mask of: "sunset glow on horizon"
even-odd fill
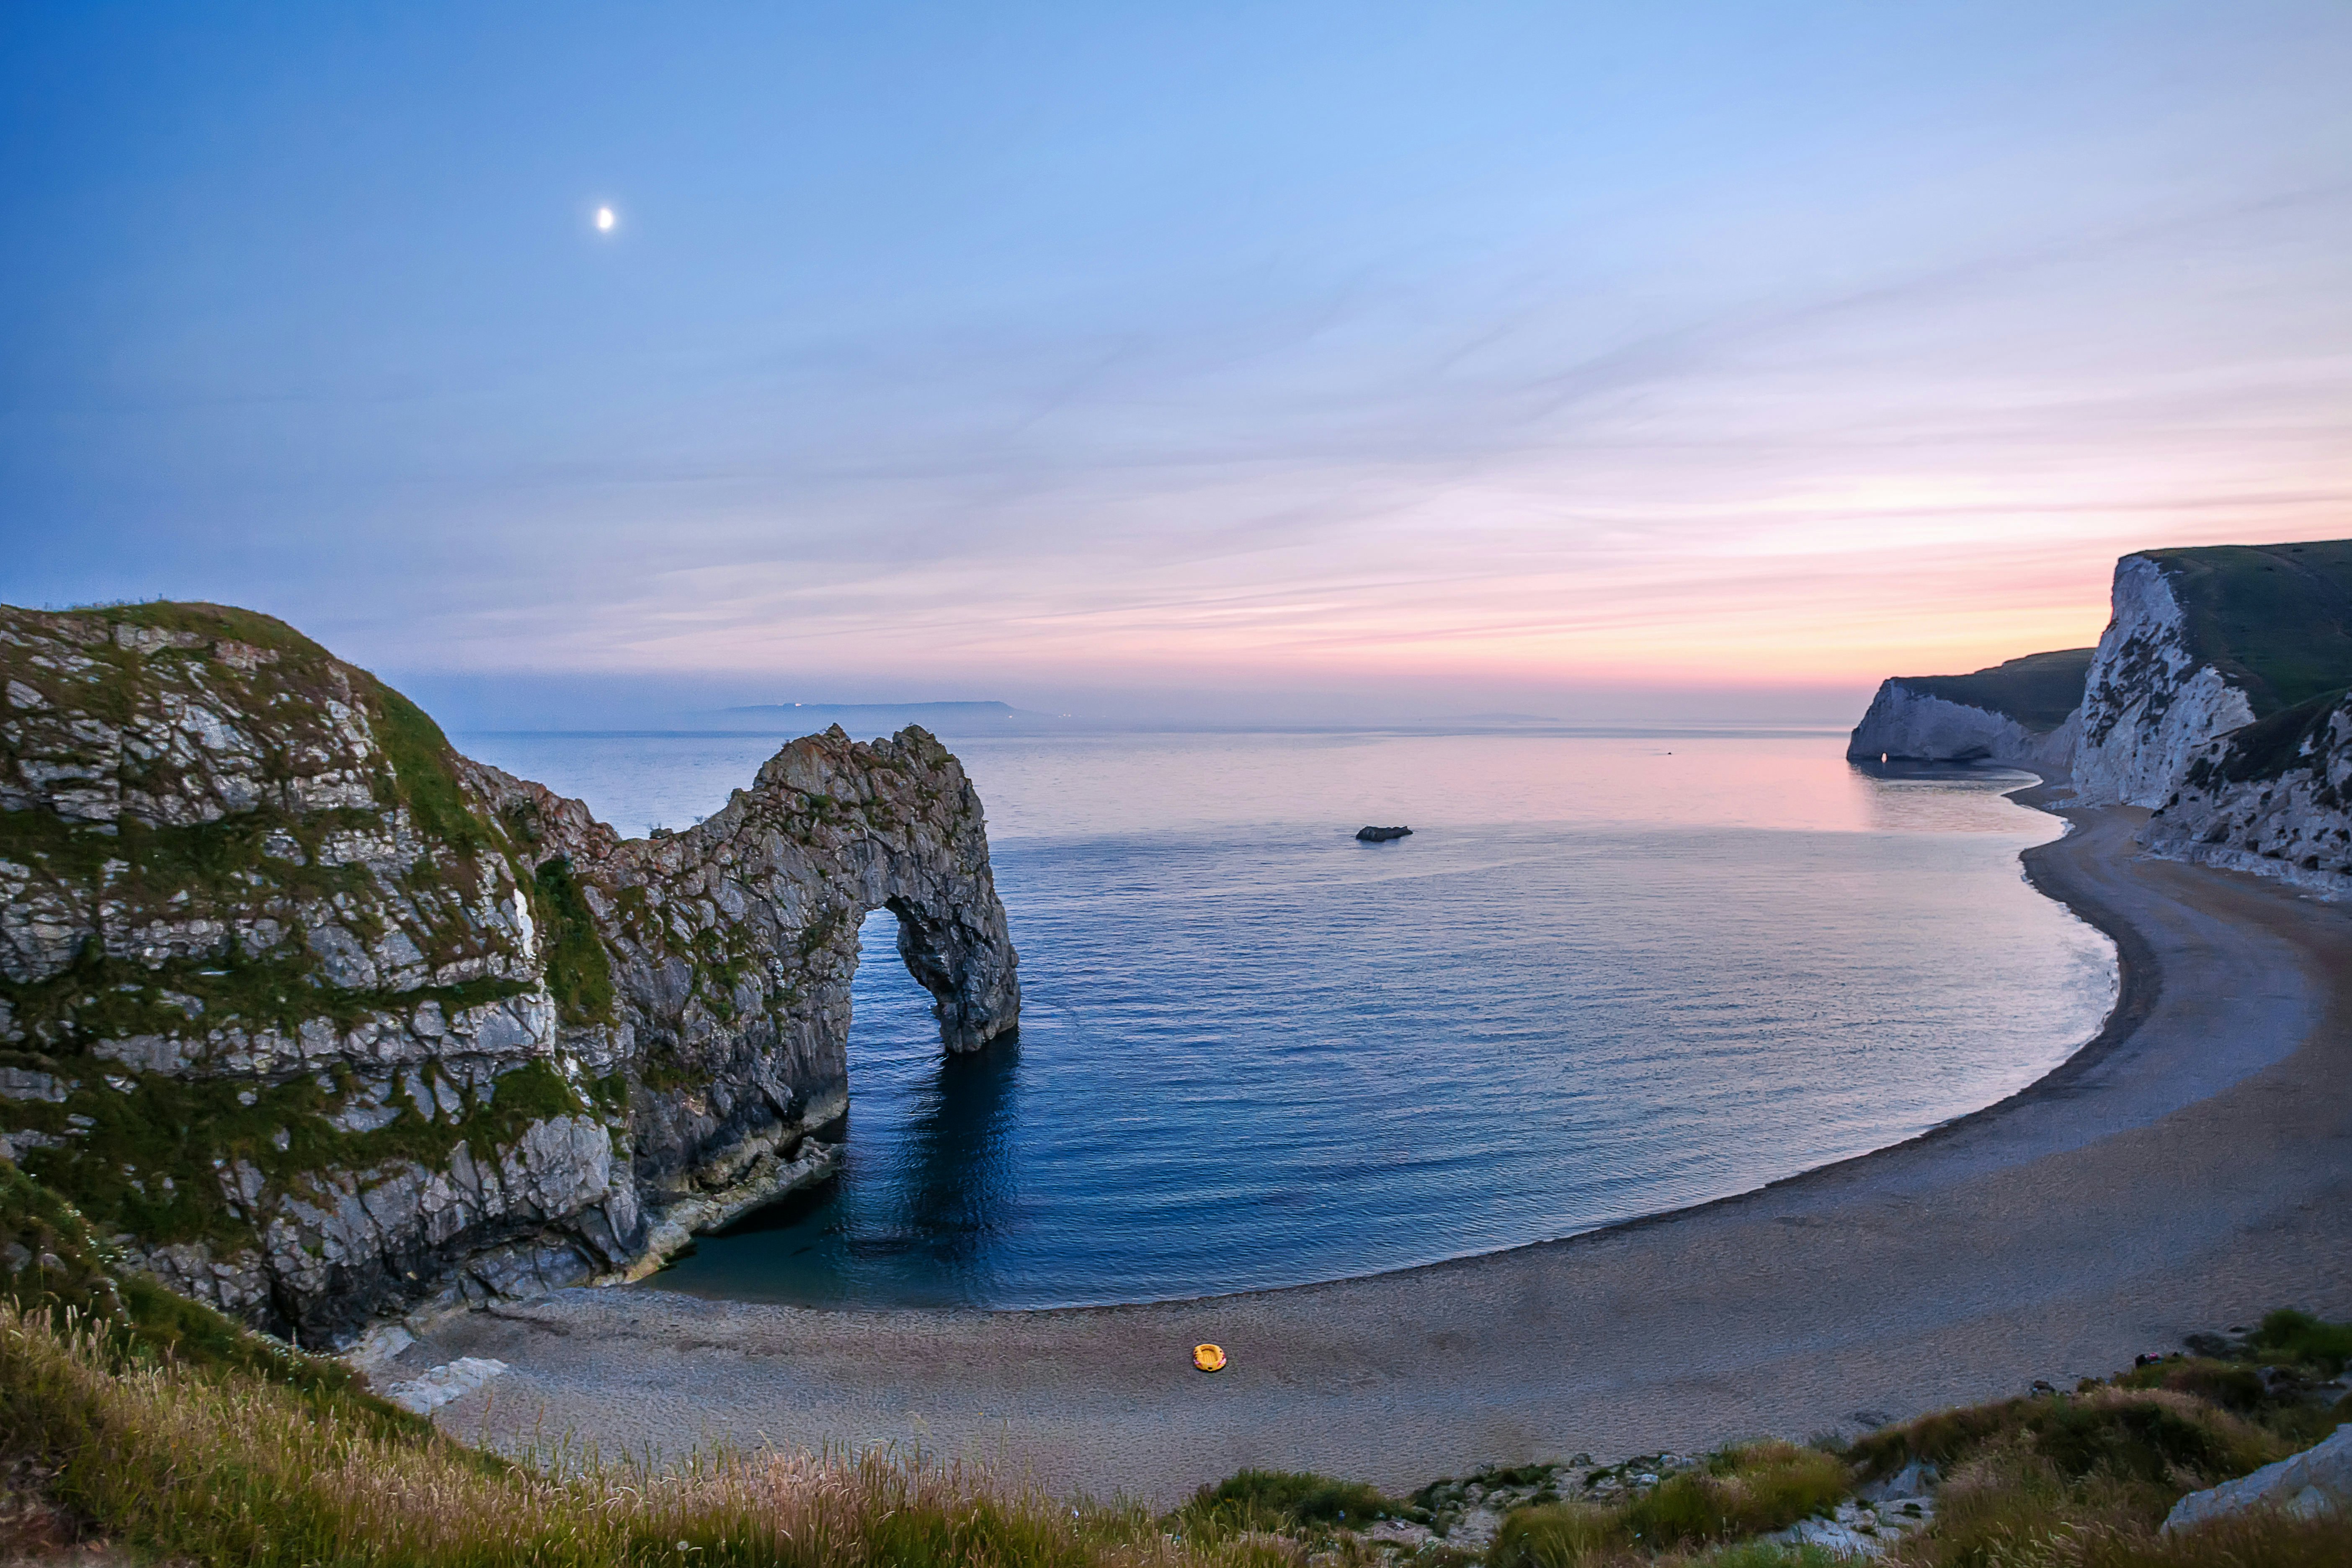
[[[1958,670],[2097,638],[2115,557],[2137,548],[2352,535],[2352,11],[2264,3],[2219,13],[2122,5],[1620,9],[1250,7],[1228,16],[928,10],[907,26],[850,8],[730,18],[598,12],[560,33],[457,10],[159,26],[133,42],[64,15],[13,24],[9,194],[22,242],[0,259],[8,601],[215,597],[269,611],[400,681],[625,678],[809,701],[983,698],[1085,711],[1625,710],[1624,694],[1687,688],[1687,712],[1834,718],[1883,676]]]

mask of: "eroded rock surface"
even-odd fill
[[[2152,853],[2274,878],[2332,898],[2352,897],[2352,695],[2320,699],[2259,721],[2205,746],[2192,757],[2177,791],[2146,824],[2139,839]]]
[[[1018,1019],[1016,962],[992,879],[981,804],[953,757],[919,729],[866,746],[835,731],[790,743],[705,824],[658,840],[622,840],[578,803],[456,755],[431,720],[392,690],[269,618],[209,605],[152,605],[54,615],[0,608],[0,1152],[67,1196],[149,1271],[201,1300],[314,1343],[344,1337],[376,1310],[439,1295],[518,1293],[631,1268],[670,1211],[723,1214],[730,1191],[771,1191],[832,1168],[808,1134],[845,1109],[849,985],[864,915],[894,909],[905,962],[934,995],[946,1048],[974,1049]]]
[[[2074,773],[2078,798],[2090,805],[2158,805],[2168,796],[2194,753],[2216,737],[2252,722],[2256,714],[2248,695],[2197,644],[2189,616],[2162,564],[2148,555],[2131,555],[2118,562],[2112,594],[2113,616],[2099,643],[2086,682]]]

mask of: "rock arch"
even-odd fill
[[[919,727],[869,744],[853,742],[839,727],[787,743],[719,813],[677,835],[625,842],[550,795],[541,805],[571,817],[548,837],[569,856],[612,963],[617,1024],[629,1078],[634,1168],[650,1203],[730,1182],[754,1160],[839,1117],[846,1108],[850,982],[858,960],[858,931],[867,914],[885,908],[897,916],[898,955],[932,998],[944,1049],[971,1052],[1018,1026],[1018,962],[992,874],[982,803],[955,757]]]

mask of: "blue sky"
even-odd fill
[[[985,697],[1093,711],[1319,713],[1507,707],[1612,719],[1669,699],[1689,711],[1837,716],[1877,674],[1956,668],[2095,637],[2113,556],[2137,545],[2352,533],[2352,6],[1978,4],[1730,6],[13,6],[1,17],[0,597],[32,605],[166,595],[264,607],[467,718],[569,720],[581,692],[804,700]]]

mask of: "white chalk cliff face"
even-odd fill
[[[2214,739],[2252,722],[2255,715],[2245,694],[2194,652],[2185,614],[2161,567],[2148,557],[2133,555],[2119,561],[2113,587],[2111,621],[2101,638],[2088,675],[2073,769],[2076,795],[2083,804],[2159,806],[2168,798],[2198,753]]]
[[[373,679],[267,617],[200,605],[45,614],[0,606],[0,1154],[76,1205],[128,1258],[184,1293],[312,1344],[342,1339],[376,1310],[440,1295],[516,1294],[631,1269],[684,1214],[722,1213],[716,1196],[830,1168],[810,1134],[845,1108],[848,994],[862,916],[879,906],[899,914],[903,958],[936,997],[944,1047],[974,1049],[1018,1019],[1016,962],[992,882],[980,801],[953,757],[919,729],[869,747],[836,731],[792,742],[705,825],[661,840],[622,841],[581,805],[457,756],[428,718]]]
[[[2273,878],[2333,899],[2352,897],[2352,697],[2283,713],[2201,748],[2186,771],[2178,789],[2143,828],[2139,842],[2153,854]]]
[[[1850,742],[1846,756],[1853,761],[1990,762],[2030,770],[2050,777],[2064,775],[2070,765],[2080,720],[2079,710],[2053,731],[2038,733],[2007,714],[1953,701],[1913,689],[1897,678],[1884,681]]]

